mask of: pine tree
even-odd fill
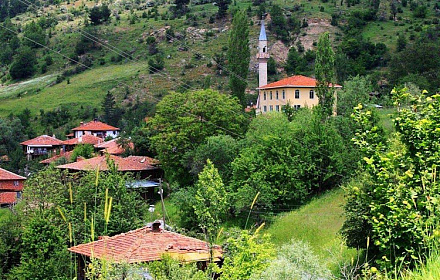
[[[319,36],[317,47],[315,65],[315,75],[317,82],[317,95],[319,99],[319,103],[323,112],[323,116],[329,116],[333,113],[334,95],[334,90],[332,86],[334,82],[334,75],[335,55],[332,49],[328,31]]]
[[[240,10],[235,13],[232,23],[232,29],[229,38],[228,58],[230,79],[229,81],[232,94],[238,98],[243,107],[245,106],[245,91],[247,84],[246,80],[248,75],[250,59],[249,38],[249,22],[245,10]]]
[[[115,107],[116,103],[115,99],[112,93],[110,92],[108,92],[105,97],[103,102],[102,107],[104,112],[104,116],[103,117],[105,122],[109,123],[110,124],[114,124]]]

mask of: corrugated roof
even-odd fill
[[[32,145],[39,146],[37,145],[52,146],[58,146],[62,145],[62,141],[54,137],[53,137],[46,135],[42,135],[35,138],[25,141],[19,144],[27,146]]]
[[[259,88],[257,89],[268,89],[272,88],[289,87],[316,87],[317,81],[316,79],[309,77],[308,77],[301,75],[295,75],[266,85]],[[334,87],[339,88],[343,87],[335,83]]]
[[[110,155],[109,158],[114,161],[117,167],[118,171],[140,171],[157,169],[156,165],[158,164],[158,161],[152,158],[144,156],[131,156],[126,158]],[[106,156],[93,157],[95,158],[87,159],[68,164],[57,166],[57,168],[73,170],[82,171],[86,171],[95,170],[99,168],[99,170],[108,171]]]
[[[0,168],[0,180],[26,180],[26,178],[22,176],[16,174],[7,170]]]
[[[119,131],[120,129],[107,124],[102,122],[93,120],[87,123],[85,123],[79,126],[72,129],[74,131]]]
[[[204,261],[209,260],[209,246],[207,242],[194,238],[189,237],[176,233],[164,230],[153,231],[150,227],[144,227],[129,232],[120,234],[112,237],[105,237],[100,240],[76,246],[69,248],[69,251],[90,257],[92,256],[99,259],[107,259],[115,262],[136,263],[160,260],[164,254],[168,254],[179,259],[190,261]],[[220,246],[214,245],[214,258],[221,257],[222,251]]]

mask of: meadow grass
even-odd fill
[[[23,93],[19,96],[2,99],[0,103],[0,116],[4,117],[12,113],[20,112],[25,108],[29,108],[34,116],[38,114],[40,109],[47,111],[60,107],[62,105],[73,107],[85,106],[100,107],[105,94],[120,83],[132,78],[140,71],[144,72],[148,71],[148,66],[144,63],[132,63],[130,64],[106,66],[86,71],[78,75],[73,76],[69,78],[70,84],[64,81],[51,87],[42,88],[40,91],[29,94]],[[10,96],[11,94],[6,87],[6,95]]]
[[[292,239],[301,240],[308,243],[316,255],[336,274],[339,270],[339,265],[343,263],[350,262],[352,258],[356,258],[356,250],[347,248],[338,233],[344,221],[343,208],[345,202],[344,191],[340,188],[328,192],[314,199],[310,202],[297,210],[284,214],[278,216],[265,232],[270,233],[272,242],[277,246],[287,243]]]

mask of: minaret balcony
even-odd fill
[[[257,58],[268,59],[270,57],[269,54],[270,53],[257,53]]]

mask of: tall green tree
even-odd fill
[[[220,0],[216,2],[218,7],[217,17],[218,19],[222,19],[226,17],[229,4],[231,3],[231,0]]]
[[[324,114],[324,116],[329,116],[333,113],[334,97],[334,89],[332,86],[335,80],[335,73],[334,69],[335,65],[335,55],[332,48],[330,40],[329,33],[325,32],[326,33],[321,34],[318,41],[316,54],[315,65],[315,75],[317,82],[317,95],[319,99],[319,103]]]
[[[24,31],[23,34],[25,37],[30,39],[31,40],[25,39],[23,39],[23,44],[32,48],[41,48],[43,44],[44,46],[46,41],[46,36],[45,32],[40,25],[33,21],[32,21],[24,27]]]
[[[164,97],[156,106],[156,114],[149,122],[154,135],[150,139],[153,148],[158,155],[167,177],[173,181],[179,182],[182,187],[195,179],[189,173],[184,161],[184,154],[194,149],[204,142],[207,137],[216,135],[227,134],[235,137],[239,134],[243,133],[246,129],[247,121],[236,98],[209,89],[207,90],[193,91],[182,93],[172,93]]]
[[[349,117],[353,112],[353,108],[360,104],[367,104],[369,100],[369,94],[372,90],[372,86],[371,83],[367,77],[363,77],[358,75],[349,79],[349,80],[344,83],[344,89],[337,91],[337,111],[338,115],[346,116]]]
[[[208,242],[212,245],[218,233],[220,224],[225,219],[228,205],[227,194],[225,187],[218,171],[209,159],[208,159],[205,167],[198,177],[198,180],[196,184],[196,190],[193,208],[198,220],[199,226],[203,230]]]
[[[234,15],[232,23],[232,29],[229,35],[228,50],[227,54],[229,70],[229,84],[233,95],[237,97],[243,107],[246,105],[245,95],[245,91],[247,84],[246,80],[248,75],[250,58],[249,37],[249,20],[245,10],[239,10]]]
[[[23,47],[18,50],[18,54],[15,57],[13,62],[10,67],[10,74],[13,79],[22,79],[27,78],[33,75],[35,71],[37,62],[36,54],[33,50],[28,47]]]

